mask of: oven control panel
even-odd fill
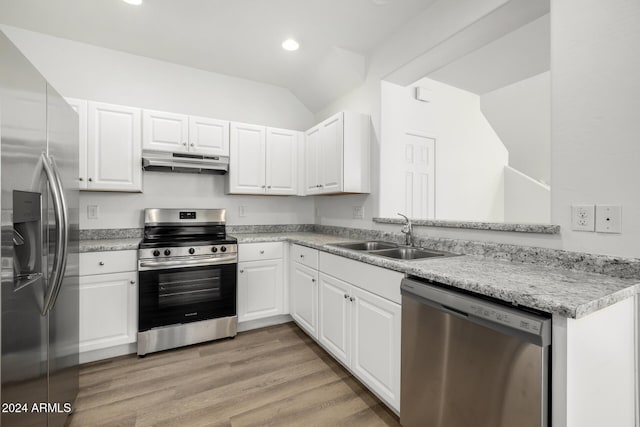
[[[138,254],[139,259],[157,259],[176,258],[193,257],[212,256],[237,253],[237,244],[222,244],[220,245],[192,246],[161,248],[139,249]]]

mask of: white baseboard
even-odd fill
[[[283,315],[279,315],[266,318],[249,321],[241,322],[238,323],[238,332],[248,331],[254,329],[262,328],[264,327],[276,325],[293,321],[292,317],[288,314]]]
[[[97,350],[83,352],[79,354],[79,363],[82,364],[115,357],[131,354],[137,353],[137,343],[131,343]]]

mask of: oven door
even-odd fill
[[[139,310],[138,331],[142,332],[153,328],[165,326],[236,315],[236,298],[237,264],[230,264],[210,266],[186,267],[143,271],[139,272]]]

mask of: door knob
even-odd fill
[[[136,282],[133,280],[131,280],[130,283],[132,285],[134,285]]]
[[[238,272],[243,273],[244,273],[244,270],[242,269]]]
[[[99,264],[100,266],[104,266],[106,264],[102,261],[100,261]]]
[[[191,143],[190,146],[193,147],[196,145],[193,143]]]
[[[351,302],[355,301],[355,298],[354,297],[350,297],[349,299]]]
[[[314,278],[311,279],[312,282],[316,282],[316,279]]]
[[[187,143],[185,142],[183,142],[183,146],[187,146]]]
[[[350,297],[346,294],[344,294],[344,298],[347,299]]]
[[[83,181],[83,178],[81,177],[80,176],[79,181]]]
[[[92,182],[92,178],[88,178],[88,181],[91,182]]]
[[[260,254],[264,254],[264,250],[260,250]]]

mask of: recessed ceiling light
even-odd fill
[[[299,44],[296,40],[292,39],[286,39],[282,44],[282,48],[289,51],[294,51],[299,49]]]
[[[143,0],[122,0],[126,3],[133,5],[141,5]]]

